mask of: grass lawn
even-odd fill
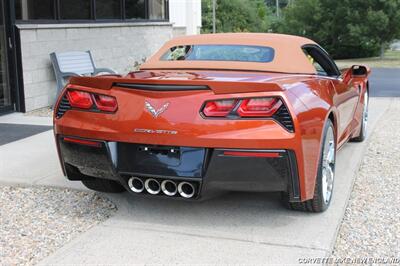
[[[400,51],[387,51],[385,54],[384,59],[381,60],[379,57],[367,58],[354,59],[336,60],[335,61],[339,68],[347,68],[357,64],[362,65],[366,65],[370,67],[392,68],[400,68]]]

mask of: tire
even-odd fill
[[[367,131],[368,113],[368,108],[369,96],[367,90],[364,95],[364,106],[362,115],[361,120],[361,127],[360,131],[359,136],[350,139],[350,141],[355,142],[362,142],[366,139],[367,135]]]
[[[119,182],[111,180],[96,178],[92,178],[94,179],[90,179],[82,180],[82,183],[88,188],[95,191],[110,193],[120,193],[125,191],[125,189]]]
[[[302,202],[290,202],[287,191],[283,193],[283,202],[288,209],[309,212],[323,212],[329,207],[332,197],[335,170],[336,152],[335,131],[332,123],[329,119],[324,126],[323,137],[323,144],[320,153],[320,158],[314,192],[314,195],[312,199]]]

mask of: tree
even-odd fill
[[[264,0],[217,0],[216,15],[216,24],[217,32],[267,32],[269,28],[269,21],[268,19],[270,12],[267,7]],[[212,32],[212,0],[202,0],[202,30],[204,33],[208,33]]]
[[[316,41],[326,48],[335,58],[364,57],[378,55],[382,48],[396,38],[400,36],[400,0],[341,0],[339,5],[337,1],[327,0],[296,0],[284,10],[284,18],[274,25],[274,30],[280,32],[291,34],[306,36]]]
[[[367,16],[371,26],[370,29],[370,34],[376,37],[380,41],[381,51],[381,58],[383,57],[384,51],[393,40],[400,37],[400,0],[387,0],[373,1],[369,0],[371,7],[368,9]]]

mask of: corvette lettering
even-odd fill
[[[147,129],[143,129],[137,128],[133,130],[135,131],[133,132],[138,133],[155,134],[162,134],[175,135],[179,132],[176,131],[166,130],[159,130]]]

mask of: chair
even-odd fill
[[[53,66],[56,78],[57,84],[57,95],[59,95],[61,91],[67,82],[69,77],[74,76],[94,76],[103,73],[116,74],[116,72],[110,69],[106,68],[96,68],[90,51],[82,52],[77,51],[75,52],[68,52],[58,53],[54,52],[50,54],[50,58]]]

